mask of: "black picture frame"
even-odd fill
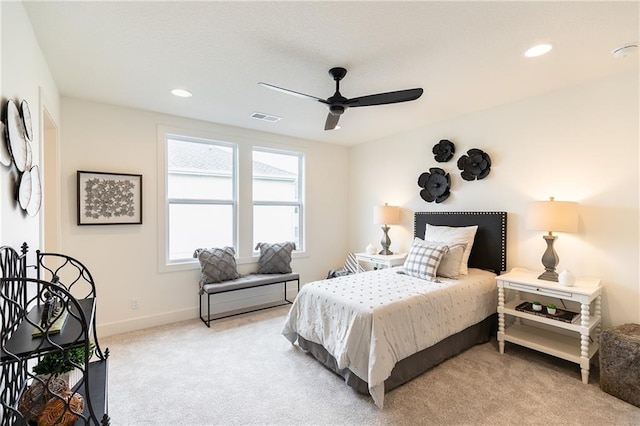
[[[90,171],[77,171],[77,225],[127,225],[142,224],[142,174],[117,173]]]

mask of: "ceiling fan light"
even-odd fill
[[[532,57],[537,57],[545,54],[552,50],[553,46],[549,43],[543,43],[531,47],[524,52],[524,56],[531,58]]]
[[[187,98],[192,96],[192,93],[184,89],[176,89],[178,88],[171,90],[171,92],[174,96]]]

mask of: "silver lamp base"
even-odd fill
[[[557,254],[554,249],[553,244],[557,237],[552,235],[545,235],[543,237],[547,244],[547,248],[543,255],[542,259],[542,263],[545,268],[545,272],[538,276],[538,279],[556,282],[558,282],[558,275],[555,269],[559,262],[559,258]]]
[[[383,237],[381,240],[382,250],[377,254],[384,255],[391,255],[394,253],[393,252],[389,250],[390,243],[391,243],[390,239],[388,235],[388,232],[390,228],[388,226],[384,225],[382,228],[384,235],[383,233]]]

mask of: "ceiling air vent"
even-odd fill
[[[267,114],[257,112],[253,112],[255,113],[251,114],[251,118],[269,122],[276,122],[282,119],[279,117]]]

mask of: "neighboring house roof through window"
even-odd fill
[[[229,153],[213,145],[201,143],[183,143],[179,144],[169,144],[168,169],[174,173],[202,173],[222,175],[231,175],[232,169],[232,159]],[[285,170],[274,167],[258,161],[253,161],[254,176],[269,178],[294,179],[296,175]]]

